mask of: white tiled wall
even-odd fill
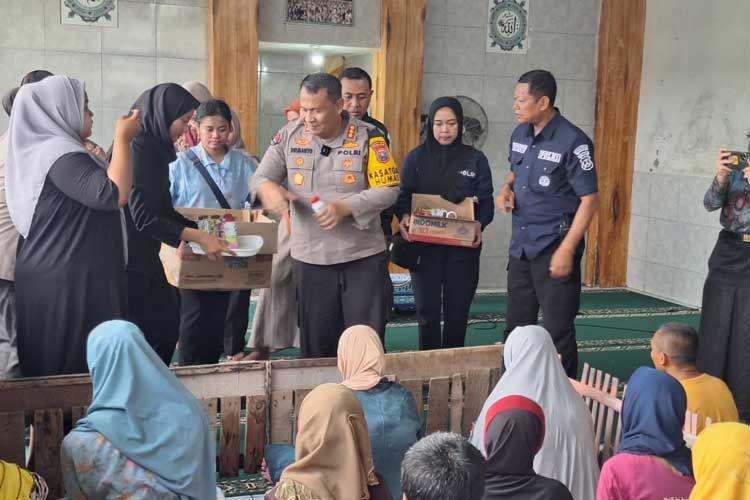
[[[258,124],[259,130],[258,155],[262,157],[276,131],[287,123],[282,109],[298,98],[300,83],[307,74],[320,71],[319,67],[314,66],[311,61],[311,53],[285,53],[261,51],[259,59],[259,109]],[[351,56],[345,56],[346,66],[358,66],[370,72],[372,56],[368,53]]]
[[[644,56],[640,95],[628,260],[628,287],[690,305],[700,306],[703,285],[707,272],[707,262],[720,229],[718,211],[708,213],[701,202],[714,174],[714,159],[719,148],[745,149],[750,102],[736,97],[746,93],[744,88],[750,62],[750,54],[735,41],[744,36],[745,24],[743,20],[750,14],[750,5],[742,2],[717,3],[710,20],[701,15],[703,3],[698,0],[649,0],[647,7]],[[679,11],[680,22],[664,23],[665,16],[672,16]],[[706,36],[711,38],[711,44],[705,44]]]
[[[487,53],[485,47],[488,0],[429,0],[426,14],[424,74],[422,92],[422,112],[426,113],[432,100],[442,95],[465,95],[479,102],[489,117],[488,137],[483,148],[490,162],[497,192],[507,172],[507,151],[510,134],[516,125],[512,111],[513,93],[518,77],[529,69],[548,69],[554,74],[558,83],[557,103],[564,115],[590,135],[593,131],[596,84],[596,49],[600,0],[534,0],[530,6],[528,51],[526,55]],[[481,266],[480,289],[506,288],[506,267],[511,227],[509,215],[497,212],[494,221],[485,232]]]
[[[45,69],[85,80],[95,123],[92,139],[106,148],[111,142],[116,117],[126,112],[141,92],[156,84],[170,81],[181,83],[190,80],[207,81],[207,0],[119,0],[118,28],[107,28],[61,25],[60,0],[0,0],[0,70],[0,90],[4,92],[17,85],[24,74],[33,69]],[[0,132],[7,127],[7,116],[0,112]]]

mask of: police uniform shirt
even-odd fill
[[[362,118],[362,122],[363,121],[370,124],[376,127],[384,136],[387,144],[390,149],[390,145],[391,147],[390,140],[390,136],[388,131],[386,127],[383,123],[366,113]]]
[[[290,122],[277,133],[251,180],[251,190],[255,192],[264,181],[280,184],[286,179],[290,192],[298,197],[291,204],[291,257],[307,264],[328,265],[349,262],[371,256],[386,250],[379,215],[382,210],[393,205],[398,195],[398,173],[384,139],[369,141],[370,131],[376,130],[373,126],[350,117],[344,112],[343,129],[339,135],[329,140],[324,140],[305,131],[303,122]],[[352,216],[347,217],[331,230],[323,230],[314,215],[310,200],[315,195],[325,202],[345,199],[352,211]],[[386,179],[382,167],[387,165],[390,173]]]
[[[540,133],[535,136],[533,124],[518,125],[511,136],[509,159],[514,178],[515,207],[513,211],[510,251],[511,256],[532,258],[560,239],[571,223],[583,196],[597,192],[597,177],[593,160],[594,154],[592,142],[584,132],[562,116],[556,107],[556,114]],[[577,249],[577,254],[582,255],[584,244],[583,238]]]

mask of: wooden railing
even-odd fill
[[[202,403],[216,434],[218,451],[217,468],[222,477],[237,476],[241,468],[247,473],[256,473],[263,458],[264,445],[268,443],[293,443],[300,404],[308,392],[319,384],[340,381],[335,358],[260,362],[244,362],[173,369],[181,381]],[[60,467],[60,448],[64,436],[85,413],[92,396],[89,376],[64,376],[0,382],[0,458],[29,467],[47,480],[53,499],[64,495]],[[501,375],[502,346],[492,346],[390,354],[386,354],[386,372],[411,392],[417,404],[425,433],[447,430],[468,435],[489,393]],[[33,427],[30,464],[25,459],[25,432],[28,425]],[[245,422],[243,435],[241,421]]]
[[[581,381],[570,380],[576,390],[584,399],[590,409],[595,429],[595,442],[598,450],[600,465],[618,451],[621,438],[622,426],[622,404],[627,385],[622,387],[622,395],[618,397],[619,379],[592,367],[585,363],[583,369]],[[698,430],[698,415],[687,410],[683,430],[683,436],[688,447],[692,447],[697,438]],[[705,427],[711,426],[711,418],[706,418]]]

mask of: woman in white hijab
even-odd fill
[[[546,428],[544,442],[534,461],[534,469],[537,474],[560,481],[568,487],[575,500],[591,500],[595,499],[599,473],[591,416],[582,398],[571,385],[559,359],[549,333],[540,326],[517,327],[510,336],[504,347],[505,372],[485,403],[477,421],[484,422],[488,408],[501,398],[511,395],[519,395],[535,401],[543,410],[546,417]],[[486,456],[484,426],[475,426],[471,441]]]
[[[44,376],[86,372],[86,337],[95,326],[104,321],[122,317],[126,314],[125,275],[125,260],[122,229],[119,209],[127,203],[132,186],[132,163],[130,153],[130,141],[140,130],[139,113],[119,119],[116,126],[112,157],[109,164],[86,150],[85,140],[91,135],[93,120],[83,82],[66,76],[50,76],[42,81],[22,86],[15,99],[8,129],[6,188],[8,209],[13,223],[23,239],[18,251],[15,272],[18,347],[21,370],[24,376]]]

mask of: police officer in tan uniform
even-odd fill
[[[352,118],[344,111],[340,81],[328,73],[309,74],[302,82],[300,92],[301,120],[291,122],[276,134],[251,182],[251,190],[256,192],[264,207],[279,217],[286,216],[291,205],[291,254],[298,299],[301,352],[302,357],[336,357],[338,339],[345,328],[358,324],[370,325],[383,339],[388,315],[388,298],[391,294],[386,245],[380,225],[380,211],[393,205],[398,195],[398,171],[381,132],[371,125]],[[318,196],[325,205],[315,212],[310,201]],[[280,185],[286,180],[288,190]]]

